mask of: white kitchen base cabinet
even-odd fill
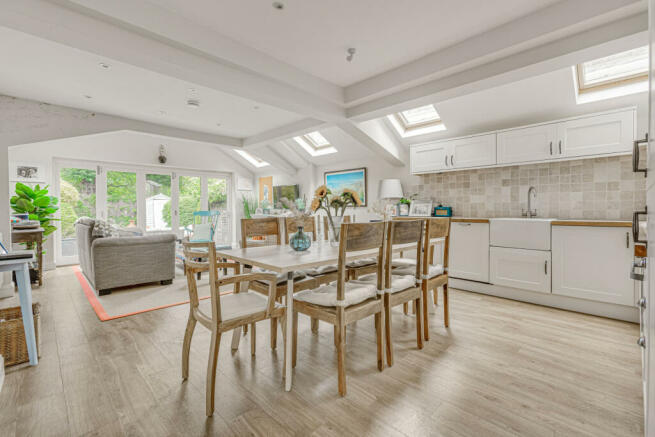
[[[449,277],[464,279],[481,282],[489,282],[489,223],[451,222],[449,253]]]
[[[552,226],[552,237],[553,280],[552,287],[553,294],[623,305],[635,305],[635,293],[634,282],[630,277],[634,248],[630,228],[620,227]]]
[[[551,293],[551,252],[549,251],[518,249],[497,247],[490,247],[490,283],[496,285],[538,292],[547,293]]]

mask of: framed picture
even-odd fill
[[[411,202],[409,213],[410,216],[430,217],[432,210],[432,201],[418,201],[416,200]]]
[[[237,190],[240,191],[251,191],[253,190],[253,186],[252,179],[246,177],[238,176],[237,177]]]
[[[20,182],[45,182],[46,179],[44,166],[41,164],[12,163],[10,167],[10,180]]]
[[[260,204],[265,201],[267,201],[269,205],[273,203],[273,192],[272,179],[273,181],[272,175],[268,177],[259,177],[259,200]]]
[[[397,204],[398,216],[408,216],[409,214],[410,207],[409,204],[401,203]]]
[[[367,206],[367,170],[364,166],[363,168],[335,171],[324,172],[324,184],[335,194],[342,192],[344,189],[348,188],[358,193],[363,204],[362,206]]]

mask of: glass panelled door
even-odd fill
[[[185,230],[190,231],[193,223],[193,212],[203,209],[204,202],[203,201],[203,186],[200,176],[195,176],[181,175],[179,178],[179,231],[183,234]]]
[[[145,176],[145,227],[146,231],[170,231],[172,228],[172,220],[173,216],[172,211],[172,178],[171,174],[159,174],[147,173]]]
[[[96,169],[62,166],[57,173],[59,177],[57,183],[59,188],[60,208],[59,212],[61,220],[57,233],[58,263],[69,264],[78,262],[78,249],[74,224],[77,219],[81,217],[96,218],[96,197]]]
[[[106,203],[107,219],[110,223],[122,228],[137,227],[137,195],[136,172],[116,171],[110,170],[106,172]]]

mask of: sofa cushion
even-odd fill
[[[302,301],[322,306],[333,307],[337,307],[337,288],[336,283],[331,283],[322,285],[315,289],[300,291],[294,295],[294,300]],[[364,283],[356,283],[352,282],[345,282],[345,289],[344,298],[345,306],[351,306],[362,302],[376,296],[376,286]]]
[[[118,229],[113,225],[107,221],[102,219],[96,219],[93,226],[92,237],[104,238],[109,237],[119,236]]]

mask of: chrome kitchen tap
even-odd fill
[[[533,211],[531,207],[532,205],[532,197],[534,197],[535,202],[536,200],[536,189],[534,186],[530,186],[528,190],[527,197],[527,211],[523,210],[522,211],[522,216],[525,217],[535,217],[537,216],[537,212],[536,207]]]

